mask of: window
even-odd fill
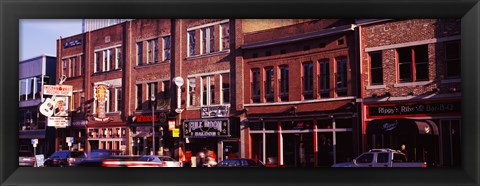
[[[214,76],[205,76],[201,78],[202,88],[202,105],[211,105],[215,103],[215,81]]]
[[[398,58],[399,80],[401,82],[407,82],[424,81],[428,80],[428,74],[429,76],[428,69],[428,45],[418,45],[420,46],[400,48],[397,51]]]
[[[382,53],[380,52],[369,53],[370,57],[370,84],[373,85],[382,85],[383,83],[383,76],[382,57]]]
[[[115,67],[115,59],[113,57],[114,53],[114,49],[109,49],[107,50],[108,56],[108,60],[107,62],[108,66],[108,70],[113,70]]]
[[[347,94],[347,63],[346,58],[342,57],[343,58],[337,58],[337,76],[336,78],[337,96],[346,96]]]
[[[81,71],[79,75],[83,75],[85,72],[84,58],[82,54],[81,56],[79,56],[80,69]]]
[[[252,83],[251,81],[252,87],[252,101],[255,103],[259,103],[260,101],[260,81],[259,77],[260,73],[259,69],[252,69]]]
[[[319,79],[320,87],[320,97],[323,98],[329,98],[330,96],[330,67],[328,59],[321,61],[319,67],[320,65],[320,75],[319,73],[320,81]]]
[[[72,65],[73,67],[71,59],[67,59],[68,69],[68,77],[72,77]]]
[[[108,111],[106,112],[113,112],[115,111],[114,107],[115,109],[114,105],[115,106],[114,104],[116,100],[115,98],[114,100],[114,96],[115,88],[111,88],[108,92],[109,93],[108,97],[109,99],[107,100],[109,104],[108,107]]]
[[[201,52],[202,54],[206,54],[209,53],[214,52],[214,31],[213,26],[204,28],[201,29],[202,37],[202,48]]]
[[[289,85],[289,67],[287,66],[281,66],[280,69],[280,95],[281,101],[288,101]]]
[[[356,160],[358,164],[359,163],[371,163],[373,160],[373,154],[369,153],[368,154],[364,154],[361,156]]]
[[[170,36],[167,36],[163,38],[163,39],[164,46],[163,51],[164,49],[163,54],[164,59],[163,57],[164,62],[166,60],[170,60],[170,46],[171,48],[170,40]]]
[[[63,60],[63,69],[62,74],[65,75],[66,74],[67,66],[67,59],[63,59],[62,62]]]
[[[73,77],[77,76],[77,72],[76,74],[77,70],[77,64],[76,57],[72,57],[74,58],[71,58],[72,70],[72,77]]]
[[[286,50],[284,49],[283,48],[280,52],[280,54],[286,54]]]
[[[378,153],[377,156],[377,163],[388,163],[388,159],[389,153]]]
[[[221,74],[222,82],[222,98],[223,104],[231,103],[230,102],[230,73],[223,73],[225,74]]]
[[[115,89],[116,91],[116,109],[114,110],[118,111],[121,111],[123,107],[122,92],[122,88],[120,87]]]
[[[461,57],[460,50],[460,42],[458,41],[453,41],[455,42],[450,42],[445,44],[445,58],[446,64],[446,77],[449,78],[459,78],[461,73],[461,64],[460,55]]]
[[[141,65],[143,64],[142,59],[143,58],[142,53],[143,53],[142,42],[138,42],[137,45],[137,60],[136,58],[137,62],[137,65]]]
[[[194,78],[189,78],[188,80],[188,84],[189,92],[188,90],[189,96],[189,103],[188,101],[189,105],[189,106],[193,106],[197,105],[195,98],[196,99],[195,91],[196,83],[196,79]]]
[[[170,97],[170,90],[171,86],[170,85],[170,81],[163,81],[163,98],[165,99],[169,99]]]
[[[343,45],[344,43],[344,39],[340,39],[338,40],[337,41],[338,46],[339,45]]]
[[[303,93],[304,99],[313,99],[313,63],[304,63],[303,66],[303,75],[302,79],[303,83]]]
[[[226,23],[221,24],[221,50],[224,50],[229,49],[230,45],[229,32],[229,24],[228,22]]]
[[[273,68],[270,67],[265,69],[265,98],[267,102],[273,102],[274,100],[274,96],[273,83],[275,80],[274,76],[274,72]]]
[[[141,84],[137,84],[136,86],[137,94],[136,100],[137,98],[136,106],[136,110],[141,110],[142,108],[142,86]]]
[[[34,94],[35,90],[34,92],[35,86],[35,78],[30,78],[28,79],[27,80],[27,86],[28,84],[27,92],[27,96],[28,100],[34,99]]]
[[[103,53],[104,54],[103,57],[104,57],[103,60],[104,58],[103,63],[103,71],[109,71],[110,69],[109,56],[110,58],[110,50],[104,50]]]
[[[271,51],[266,51],[265,54],[265,56],[271,56]]]
[[[152,108],[152,105],[150,100],[152,99],[152,95],[156,95],[155,96],[158,101],[159,97],[157,96],[158,88],[158,83],[156,82],[151,82],[153,83],[149,83],[147,84],[148,90],[148,96],[147,94],[148,100],[147,99],[149,107],[150,108]]]
[[[253,53],[252,56],[252,58],[257,58],[258,57],[258,53]]]
[[[148,40],[148,56],[147,63],[157,63],[158,61],[158,39]]]
[[[42,87],[42,76],[37,76],[36,79],[36,87],[35,98],[37,99],[41,97]]]
[[[122,67],[122,48],[120,47],[118,47],[115,49],[116,53],[115,68],[116,69],[121,69]]]
[[[101,57],[101,52],[95,52],[95,61],[94,72],[100,72],[101,68],[100,70],[101,59],[100,61]]]
[[[195,31],[193,30],[194,31],[189,31],[188,34],[189,52],[189,56],[191,56],[195,55],[196,51],[195,50]]]
[[[19,100],[22,101],[22,100],[26,100],[27,98],[27,79],[22,79],[24,80],[20,80],[20,86],[19,84],[20,88],[19,86],[20,95],[19,93],[20,97]]]

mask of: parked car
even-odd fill
[[[102,167],[129,167],[136,164],[142,156],[136,155],[113,155],[107,158],[102,161]]]
[[[396,150],[388,149],[373,149],[360,155],[351,162],[347,162],[343,163],[335,164],[331,167],[427,167],[426,162],[407,162],[405,154],[400,151]]]
[[[19,154],[19,166],[22,167],[34,167],[36,159],[34,155],[31,152],[27,151],[20,151]]]
[[[87,158],[84,159],[80,161],[75,162],[73,165],[73,166],[84,167],[101,167],[104,160],[109,158],[119,153],[119,151],[111,150],[98,149],[96,150],[92,150],[87,154]]]
[[[178,161],[177,161],[169,156],[148,155],[145,155],[140,158],[139,158],[137,162],[132,162],[134,163],[127,166],[129,167],[182,167],[182,163]]]
[[[63,151],[58,151],[54,153],[48,158],[45,160],[44,165],[46,167],[65,167],[74,166],[75,162],[83,160],[86,156],[85,152],[81,151],[77,151],[61,150]]]
[[[220,162],[215,166],[218,167],[265,167],[265,166],[261,161],[257,161],[252,159],[240,158],[233,158],[231,159],[227,159]]]

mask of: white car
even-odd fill
[[[363,153],[351,162],[348,162],[335,164],[331,167],[426,167],[426,162],[407,162],[406,155],[401,152],[397,150],[387,149],[373,149],[368,152]]]
[[[149,155],[146,155],[137,160],[140,162],[149,162],[142,164],[145,165],[150,166],[150,164],[148,163],[153,163],[152,166],[155,165],[155,167],[182,167],[182,163],[168,156]],[[156,166],[157,165],[159,166]]]

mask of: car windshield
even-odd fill
[[[19,156],[24,157],[29,157],[33,156],[32,153],[28,152],[21,152],[20,151]]]
[[[147,157],[143,157],[139,158],[139,161],[153,161],[154,159],[155,158],[151,157],[145,156]]]

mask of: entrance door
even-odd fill
[[[283,160],[285,166],[294,167],[309,167],[313,166],[314,159],[313,148],[313,133],[283,133],[283,156],[284,162]]]

